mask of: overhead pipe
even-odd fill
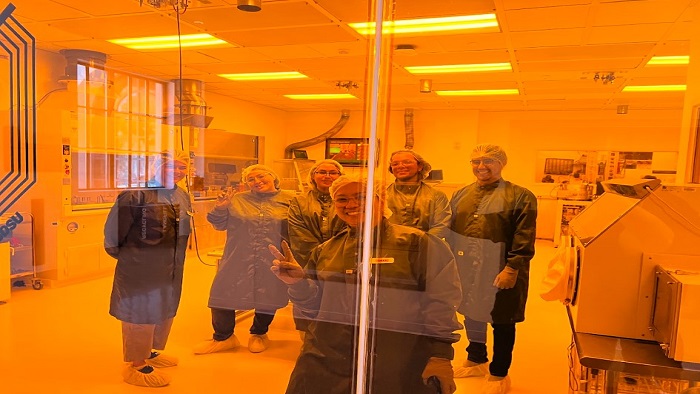
[[[344,127],[348,120],[350,116],[349,110],[343,110],[340,118],[336,124],[330,129],[324,133],[316,137],[295,143],[290,145],[285,148],[284,156],[287,160],[293,158],[293,152],[294,150],[314,145],[323,142],[328,138],[336,134]]]
[[[414,114],[412,108],[407,108],[404,115],[405,135],[405,146],[404,148],[408,150],[412,150],[414,145]]]

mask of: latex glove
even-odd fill
[[[236,192],[232,187],[228,187],[220,192],[215,203],[215,208],[220,208],[227,207],[230,203],[230,201],[232,197]]]
[[[507,265],[496,277],[492,285],[500,289],[509,289],[514,287],[517,279],[518,274],[518,270],[512,268]]]
[[[302,267],[298,264],[294,258],[290,248],[286,241],[282,241],[282,247],[284,254],[281,253],[274,245],[270,244],[268,247],[269,250],[275,258],[272,265],[271,270],[281,281],[288,285],[294,284],[300,281],[305,277],[305,273]]]
[[[425,384],[428,384],[428,379],[433,376],[437,378],[440,383],[441,390],[440,394],[453,394],[456,390],[456,385],[454,381],[453,369],[450,360],[442,358],[431,357],[425,367],[421,376]]]

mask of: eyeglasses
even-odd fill
[[[401,165],[408,166],[413,164],[417,164],[417,162],[416,160],[412,160],[409,159],[405,160],[393,162],[390,162],[390,166],[393,167],[397,167]]]
[[[330,177],[339,176],[340,174],[340,172],[336,171],[332,171],[318,170],[320,171],[315,171],[315,174],[323,176],[332,176]]]
[[[177,170],[181,172],[186,172],[187,170],[187,166],[171,164],[166,164],[165,163],[164,168],[168,170],[173,170],[173,171]]]
[[[362,204],[365,200],[365,194],[357,194],[353,196],[343,197],[339,197],[334,200],[334,203],[338,206],[342,207],[348,205],[351,200],[353,200],[358,204]]]
[[[487,165],[491,165],[495,163],[497,161],[494,159],[487,158],[485,159],[479,159],[471,160],[470,162],[472,166],[478,166],[482,164]]]
[[[262,173],[255,176],[249,176],[246,180],[247,183],[251,183],[256,181],[257,180],[259,181],[264,179],[267,176],[271,174],[266,173]]]

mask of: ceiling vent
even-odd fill
[[[261,6],[262,0],[238,0],[237,3],[237,8],[242,11],[249,12],[257,12],[261,10]]]

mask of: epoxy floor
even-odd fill
[[[180,358],[180,365],[166,370],[173,376],[172,384],[163,388],[153,389],[130,386],[121,381],[121,335],[119,322],[107,313],[112,277],[104,277],[73,285],[36,291],[32,289],[14,289],[9,303],[0,306],[0,392],[10,394],[41,393],[143,393],[148,392],[188,394],[217,393],[283,393],[301,343],[293,324],[289,308],[280,310],[271,327],[269,335],[271,342],[269,350],[259,354],[251,354],[246,347],[250,320],[241,321],[235,331],[244,346],[232,352],[198,356],[193,355],[192,346],[211,336],[210,317],[206,303],[214,268],[200,263],[193,251],[188,257],[182,301],[166,351]],[[526,321],[517,325],[517,337],[511,376],[513,384],[510,394],[565,394],[568,390],[568,347],[571,335],[564,307],[560,303],[543,301],[538,295],[541,277],[554,250],[551,242],[538,240],[536,258],[532,261],[530,291]],[[458,393],[480,393],[482,379],[457,379]],[[466,341],[463,337],[456,346],[456,363],[464,361]],[[211,264],[214,259],[204,256],[204,261]]]

